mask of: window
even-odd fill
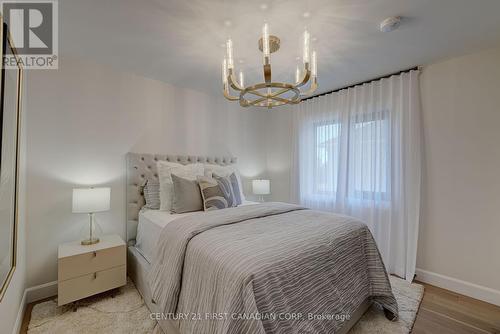
[[[388,112],[385,111],[381,112],[375,112],[356,116],[351,124],[349,158],[349,181],[348,183],[350,187],[349,196],[365,199],[382,199],[387,198],[388,191],[389,159],[389,133],[390,129],[389,124]]]
[[[324,195],[333,195],[337,190],[339,159],[340,124],[341,123],[331,122],[324,124],[326,123],[315,124],[315,136],[314,177],[313,190],[315,194]]]
[[[390,130],[389,115],[387,111],[355,114],[351,117],[349,125],[344,127],[350,131],[341,132],[343,124],[335,121],[313,123],[314,135],[313,167],[311,195],[331,197],[333,199],[337,196],[339,179],[347,185],[345,193],[340,195],[352,199],[389,199],[390,154]],[[345,140],[347,152],[342,152],[343,159],[347,158],[346,165],[342,170],[342,175],[339,174],[341,147],[340,143],[341,139]]]

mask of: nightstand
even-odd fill
[[[63,305],[96,294],[122,286],[126,284],[126,246],[124,241],[117,235],[102,236],[99,243],[91,245],[81,245],[80,241],[71,242],[60,245],[58,251],[58,306]]]

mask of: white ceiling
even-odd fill
[[[263,22],[269,22],[271,33],[280,37],[282,43],[280,51],[272,55],[273,73],[276,79],[292,80],[300,48],[301,33],[306,25],[317,40],[312,46],[318,51],[319,93],[350,84],[411,67],[493,46],[500,45],[500,0],[311,0],[307,1],[261,0],[254,1],[240,0],[61,0],[59,4],[60,32],[60,53],[82,57],[141,75],[181,86],[214,93],[220,91],[220,68],[225,49],[221,46],[229,35],[233,39],[237,68],[242,67],[247,75],[247,82],[261,80],[261,55],[256,46]],[[404,21],[398,30],[388,33],[379,32],[378,25],[384,18],[394,15],[403,15]],[[310,12],[310,18],[303,18],[304,12]],[[262,4],[268,6],[267,10],[260,9]],[[229,27],[224,23],[226,19],[231,22]]]

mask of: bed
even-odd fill
[[[388,318],[396,319],[398,310],[386,272],[375,244],[366,226],[350,217],[318,212],[286,203],[268,203],[260,204],[248,202],[237,208],[175,215],[155,210],[141,210],[144,203],[139,187],[149,178],[157,178],[156,165],[157,160],[175,161],[184,164],[202,162],[224,165],[236,164],[236,159],[231,157],[213,158],[207,157],[160,155],[129,153],[127,157],[127,229],[129,274],[161,328],[166,334],[187,333],[320,333],[324,332],[347,333],[373,302],[383,307]]]

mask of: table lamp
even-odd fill
[[[108,211],[110,208],[110,188],[106,187],[100,188],[77,188],[73,189],[72,204],[72,213],[87,213],[89,216],[89,238],[81,241],[81,245],[90,245],[98,243],[100,240],[93,235],[94,225],[94,213]]]
[[[259,195],[259,200],[263,203],[264,199],[263,195],[269,195],[270,193],[270,180],[261,179],[257,179],[252,181],[252,186],[253,192],[255,195]]]

